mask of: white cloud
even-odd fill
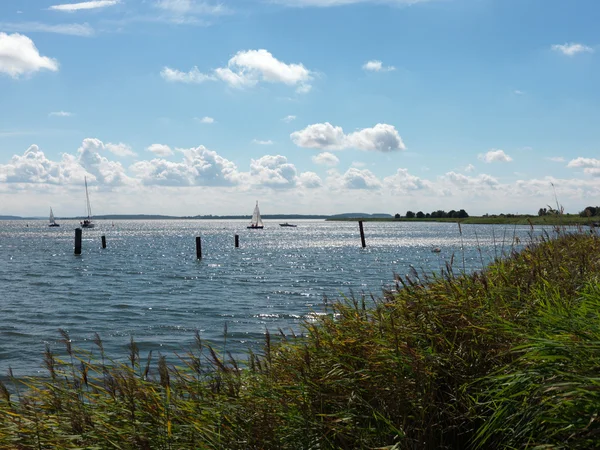
[[[80,24],[47,24],[36,22],[22,22],[20,23],[0,23],[0,28],[5,31],[22,32],[45,32],[86,37],[94,35],[94,30],[88,23]]]
[[[494,188],[500,185],[497,179],[491,176],[486,174],[482,174],[475,177],[472,177],[450,171],[444,175],[443,180],[447,180],[456,186],[462,189],[465,188],[474,188],[475,190],[479,189],[483,187],[488,188]]]
[[[524,95],[525,93],[526,92],[516,89],[518,90],[514,90],[513,93],[516,95]]]
[[[378,72],[385,72],[394,71],[396,67],[390,66],[383,66],[382,61],[378,60],[371,60],[367,62],[362,66],[363,70],[367,71]]]
[[[78,155],[77,163],[89,173],[93,175],[98,183],[105,185],[110,185],[114,186],[127,184],[131,183],[131,179],[126,175],[125,170],[119,162],[110,161],[105,157],[100,154],[106,150],[110,150],[108,146],[114,146],[115,144],[105,144],[98,139],[90,138],[85,138],[77,151]]]
[[[211,124],[215,123],[215,122],[214,118],[207,116],[205,116],[201,118],[196,118],[197,121],[204,124]]]
[[[468,164],[464,169],[464,171],[468,173],[472,172],[476,169],[474,165],[470,164]]]
[[[201,145],[195,148],[185,149],[178,149],[183,155],[183,162],[173,162],[162,159],[154,159],[150,161],[138,161],[129,168],[144,185],[185,186],[232,186],[238,183],[240,179],[240,175],[234,163]],[[153,148],[153,152],[167,151],[167,146],[159,144],[154,144],[147,149]]]
[[[58,62],[54,59],[40,55],[38,50],[32,40],[26,36],[17,33],[9,35],[5,33],[0,32],[0,73],[5,73],[16,79],[21,75],[34,73],[40,70],[45,69],[52,71],[58,71]]]
[[[381,3],[393,5],[403,5],[408,6],[423,2],[433,1],[431,0],[276,0],[276,2],[287,6],[294,7],[332,7],[363,3],[376,3],[381,4]]]
[[[501,162],[511,162],[513,159],[502,150],[498,149],[492,149],[486,153],[478,155],[478,158],[486,163]]]
[[[169,146],[168,145],[160,144],[153,144],[148,147],[147,146],[147,150],[159,156],[163,156],[164,157],[169,156],[173,154],[173,152]]]
[[[61,111],[57,111],[53,112],[50,112],[49,115],[51,117],[69,117],[73,115],[71,112]]]
[[[263,140],[253,139],[252,142],[253,144],[262,145],[272,145],[273,143],[273,141],[271,140]]]
[[[219,15],[232,13],[229,9],[222,4],[211,4],[205,1],[189,0],[156,0],[154,6],[173,15],[182,19],[191,15]]]
[[[565,158],[563,157],[547,157],[546,160],[559,163],[565,162]]]
[[[600,176],[600,160],[598,159],[578,157],[578,158],[571,160],[567,165],[568,168],[583,168],[584,173],[596,177]]]
[[[294,187],[298,182],[296,169],[294,165],[289,163],[286,157],[279,155],[266,155],[256,160],[252,159],[250,165],[250,181],[254,184],[261,185],[277,189]]]
[[[354,148],[362,150],[386,152],[400,150],[405,150],[405,146],[400,136],[394,126],[386,124],[377,124],[371,128],[366,128],[349,134],[345,134],[340,126],[334,126],[327,122],[310,125],[302,130],[294,132],[290,135],[291,140],[299,147],[323,149],[324,150],[340,150],[350,148]]]
[[[284,122],[289,123],[295,120],[296,118],[296,116],[294,115],[289,115],[281,119]]]
[[[353,189],[376,190],[381,189],[382,185],[381,181],[370,171],[366,169],[361,170],[356,168],[350,168],[341,176],[342,187],[349,189]]]
[[[80,10],[85,10],[102,8],[117,5],[121,0],[94,0],[90,1],[76,3],[71,3],[55,5],[49,7],[50,10],[62,11],[67,12],[72,12]]]
[[[298,183],[304,187],[310,189],[318,188],[323,186],[323,183],[320,177],[316,173],[312,172],[302,172],[298,177]]]
[[[333,154],[329,152],[324,152],[312,157],[312,161],[316,164],[329,166],[333,167],[339,163],[339,158]]]
[[[429,189],[433,186],[429,181],[425,180],[410,174],[407,169],[399,168],[396,173],[392,176],[384,178],[384,185],[391,189],[394,193],[406,193],[412,191],[417,191]]]
[[[161,72],[161,76],[167,81],[172,82],[193,83],[197,84],[216,79],[214,76],[202,74],[197,67],[193,67],[189,72],[182,72],[178,70],[172,69],[168,67],[164,67]]]
[[[242,88],[256,86],[259,82],[280,83],[291,86],[296,86],[297,92],[302,93],[308,92],[312,78],[312,73],[301,64],[287,64],[277,59],[267,50],[262,49],[256,50],[240,51],[229,60],[227,67],[217,68],[210,74],[201,73],[198,68],[194,67],[188,72],[182,72],[165,66],[160,75],[169,82],[200,83],[207,81],[221,80],[234,88]]]
[[[551,46],[552,50],[563,54],[567,56],[574,56],[580,53],[593,53],[594,49],[588,46],[582,44],[576,43],[566,43],[564,44],[556,44]]]
[[[571,160],[567,165],[567,167],[572,168],[600,168],[600,160],[598,159],[578,157],[578,158]]]
[[[131,156],[138,156],[132,149],[129,145],[122,143],[115,144],[111,143],[107,143],[105,146],[107,150],[114,154],[118,156],[124,157]]]

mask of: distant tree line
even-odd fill
[[[458,210],[460,211],[452,210],[447,212],[443,210],[439,210],[428,213],[424,213],[421,211],[415,212],[408,210],[405,215],[405,218],[416,218],[420,219],[427,218],[465,218],[469,217],[468,213],[463,209]],[[402,218],[398,212],[395,216],[395,218]]]
[[[590,217],[599,216],[600,214],[600,207],[598,206],[594,207],[592,206],[588,206],[582,211],[578,214],[582,217]]]

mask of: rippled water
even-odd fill
[[[75,222],[62,222],[60,228],[48,228],[46,221],[0,221],[0,377],[11,366],[18,376],[40,373],[45,342],[60,348],[58,328],[67,329],[76,346],[88,348],[95,331],[102,337],[106,350],[114,356],[125,356],[130,337],[134,337],[143,352],[151,349],[165,353],[184,348],[193,341],[194,330],[200,330],[202,338],[222,344],[224,324],[228,327],[227,347],[241,350],[262,340],[265,329],[276,332],[278,328],[299,330],[303,320],[320,311],[324,296],[332,299],[352,293],[380,293],[382,287],[391,284],[395,273],[405,275],[413,265],[418,271],[435,272],[455,253],[455,268],[462,269],[464,256],[467,271],[479,269],[492,258],[510,249],[515,235],[523,242],[528,240],[529,227],[462,225],[462,238],[456,224],[434,223],[386,223],[364,222],[367,248],[361,248],[358,224],[350,222],[297,221],[298,228],[283,228],[275,221],[265,221],[265,230],[246,230],[246,221],[167,220],[99,222],[96,229],[84,229],[82,256],[73,255]],[[195,238],[202,236],[203,260],[196,260]],[[240,235],[240,248],[234,248],[234,234]],[[101,235],[106,235],[107,249],[101,249]],[[433,247],[440,247],[441,253],[431,252]]]

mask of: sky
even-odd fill
[[[84,179],[88,182],[93,214],[250,215],[257,200],[263,214],[407,213],[465,209],[471,215],[507,213],[534,214],[541,208],[558,204],[571,214],[600,204],[600,27],[600,2],[594,0],[201,0],[1,0],[0,5],[0,215],[44,216],[51,206],[57,217],[85,215]]]

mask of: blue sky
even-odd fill
[[[66,0],[0,1],[0,214],[43,215],[51,205],[58,216],[84,215],[83,179],[87,176],[94,213],[227,214],[250,214],[257,199],[263,213],[399,212],[465,208],[469,213],[530,213],[555,202],[553,189],[567,212],[578,212],[586,206],[600,204],[600,92],[599,88],[600,32],[594,22],[600,14],[600,3],[595,0],[397,0],[385,1],[325,0],[225,1],[220,3],[198,0],[99,0],[75,2]]]

